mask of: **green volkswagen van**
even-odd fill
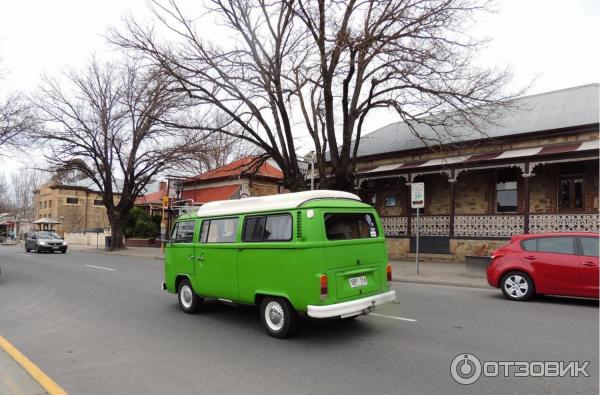
[[[299,312],[315,318],[341,317],[350,318],[370,313],[376,305],[396,300],[395,291],[390,290],[391,268],[387,260],[387,251],[379,217],[373,207],[361,202],[358,196],[346,192],[319,190],[244,199],[212,202],[201,206],[196,213],[182,216],[175,222],[165,254],[165,281],[162,288],[172,293],[177,293],[180,307],[185,313],[194,313],[201,309],[205,298],[214,298],[226,301],[259,306],[261,319],[268,334],[275,337],[285,337],[296,329]]]

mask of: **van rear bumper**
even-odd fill
[[[396,300],[396,292],[393,290],[380,294],[351,301],[328,305],[319,306],[315,305],[307,305],[307,315],[314,318],[326,318],[342,316],[351,316],[370,312],[374,306],[394,301]]]

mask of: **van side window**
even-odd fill
[[[243,235],[243,241],[250,242],[258,242],[263,240],[263,236],[265,227],[266,217],[263,216],[259,217],[254,217],[246,218],[245,223]]]
[[[193,238],[195,226],[195,221],[181,221],[176,223],[174,227],[171,235],[171,239],[173,243],[193,243]]]
[[[243,241],[248,242],[275,241],[288,241],[292,239],[292,219],[290,214],[279,214],[275,215],[271,215],[251,217],[247,217],[244,224]]]
[[[236,242],[236,237],[238,218],[232,218],[208,220],[203,221],[201,236],[201,242],[208,243],[232,243]]]
[[[378,232],[374,218],[371,214],[347,213],[330,213],[325,215],[325,221],[326,235],[328,240],[342,240],[368,238],[374,238],[378,236]]]

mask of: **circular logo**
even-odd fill
[[[482,368],[480,360],[476,356],[466,353],[457,355],[452,361],[450,371],[452,378],[458,383],[464,385],[469,385],[475,383],[479,378],[481,376]]]

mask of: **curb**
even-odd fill
[[[468,282],[457,281],[437,280],[419,279],[413,278],[393,277],[391,281],[398,282],[429,285],[435,285],[450,286],[470,288],[485,289],[491,289],[490,285],[484,284],[480,284]]]
[[[102,249],[97,251],[93,249],[73,249],[73,251],[103,255],[109,255],[124,256],[136,258],[140,258],[153,259],[162,260],[165,258],[161,256],[149,256],[139,255],[125,254],[117,252],[106,252],[106,251]]]

